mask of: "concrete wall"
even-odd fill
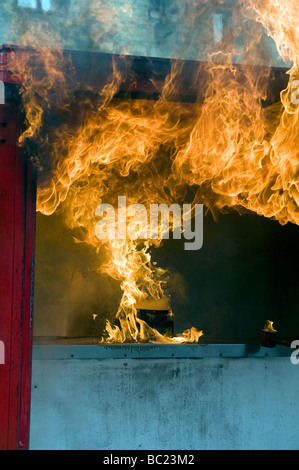
[[[297,392],[299,388],[299,366],[292,365],[289,357],[247,358],[214,358],[127,359],[35,359],[33,363],[33,378],[31,432],[31,449],[76,449],[133,450],[137,449],[156,450],[245,449],[299,449],[299,404]]]

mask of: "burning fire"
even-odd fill
[[[117,315],[120,327],[107,323],[105,341],[111,342],[144,341],[171,342],[198,342],[202,332],[192,328],[176,338],[165,338],[137,317],[136,303],[148,299],[164,298],[167,281],[167,272],[151,263],[150,248],[162,242],[162,233],[158,240],[110,240],[100,243],[95,234],[96,219],[94,210],[103,201],[116,205],[117,195],[125,195],[129,203],[141,203],[147,207],[152,203],[184,202],[187,187],[194,191],[193,203],[201,203],[214,213],[232,208],[241,212],[247,210],[282,223],[299,223],[298,203],[299,199],[298,171],[299,105],[292,103],[293,81],[299,78],[299,6],[297,0],[240,0],[243,16],[256,24],[244,61],[251,65],[254,52],[259,46],[258,24],[262,25],[273,39],[282,58],[292,62],[288,87],[281,94],[281,101],[267,109],[262,108],[262,100],[266,99],[270,76],[270,69],[253,66],[236,66],[237,51],[224,42],[219,45],[219,52],[211,54],[210,60],[203,68],[209,78],[203,101],[199,99],[195,104],[182,104],[171,100],[178,88],[182,71],[179,62],[173,61],[171,74],[166,78],[159,101],[119,100],[114,98],[127,73],[114,62],[113,72],[104,86],[96,91],[96,103],[91,103],[88,95],[82,106],[82,115],[69,122],[73,115],[68,101],[73,90],[66,91],[65,80],[66,69],[70,72],[73,66],[65,61],[61,52],[35,48],[33,52],[12,58],[11,69],[22,78],[22,91],[28,126],[20,140],[34,139],[51,153],[51,162],[41,157],[38,162],[40,173],[37,209],[48,216],[58,210],[62,211],[67,225],[78,233],[77,240],[94,246],[96,250],[106,249],[109,254],[107,264],[98,268],[120,282],[123,294]],[[59,108],[68,118],[50,136],[43,133],[45,107]],[[33,43],[31,37],[24,37],[24,45]],[[197,76],[198,91],[202,88],[201,79]],[[43,69],[42,77],[36,72]],[[37,68],[31,65],[34,58]]]
[[[276,331],[273,326],[273,322],[269,320],[267,320],[264,326],[264,329],[262,330],[273,333],[277,333],[277,329]]]

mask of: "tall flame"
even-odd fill
[[[169,99],[177,93],[182,70],[180,63],[174,60],[158,101],[118,100],[113,97],[128,73],[114,62],[112,74],[104,86],[97,89],[94,104],[86,93],[80,115],[74,118],[74,111],[68,101],[74,89],[67,91],[64,83],[66,70],[71,74],[72,64],[66,63],[60,50],[50,51],[37,47],[30,53],[14,57],[11,66],[15,73],[22,76],[23,98],[28,124],[22,139],[33,138],[51,154],[51,159],[39,158],[40,180],[37,203],[37,210],[48,216],[57,210],[63,211],[66,224],[76,230],[78,241],[83,241],[100,250],[100,243],[95,234],[95,209],[102,201],[116,204],[117,195],[126,195],[129,203],[142,203],[148,208],[151,203],[163,203],[183,202],[188,187],[194,191],[194,202],[201,202],[212,211],[234,208],[240,211],[248,210],[281,223],[299,223],[298,203],[299,199],[298,115],[299,106],[292,103],[293,81],[299,78],[299,14],[297,0],[240,0],[243,17],[263,26],[274,40],[283,59],[292,62],[289,85],[281,94],[281,102],[265,110],[261,102],[266,99],[271,69],[257,65],[237,66],[232,64],[238,56],[238,51],[229,46],[224,40],[218,53],[213,53],[203,69],[208,82],[203,99],[193,104],[180,104]],[[158,240],[119,240],[102,242],[102,249],[106,248],[110,254],[107,263],[99,269],[120,281],[123,295],[117,315],[120,327],[107,323],[106,341],[130,341],[197,341],[202,333],[192,328],[177,338],[165,338],[137,317],[136,303],[147,298],[160,299],[165,295],[167,273],[151,263],[150,249],[153,243],[160,245],[163,233]],[[48,107],[59,108],[68,118],[49,135],[43,133],[45,102]],[[255,27],[244,58],[246,64],[251,64],[261,36]],[[201,77],[197,76],[198,97],[202,86]],[[59,101],[50,95],[59,89]]]

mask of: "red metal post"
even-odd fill
[[[5,352],[4,364],[0,364],[0,450],[29,449],[29,429],[31,385],[33,285],[35,232],[35,196],[36,184],[33,170],[30,163],[25,157],[23,151],[18,145],[18,139],[21,132],[21,122],[16,90],[16,85],[0,82],[0,340],[4,346]],[[0,59],[0,80],[10,81],[8,75],[1,71],[1,57]]]

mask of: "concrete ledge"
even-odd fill
[[[222,357],[227,358],[236,358],[253,357],[257,358],[274,357],[290,357],[293,350],[284,346],[278,346],[272,349],[262,347],[243,344],[236,344],[184,345],[156,345],[142,344],[138,345],[125,344],[121,345],[37,345],[33,347],[33,359],[37,360],[60,359],[111,359],[134,358],[138,359],[181,358],[195,358],[193,359]]]

